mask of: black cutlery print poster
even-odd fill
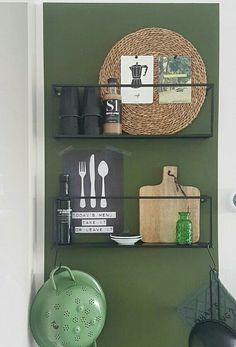
[[[112,150],[94,151],[76,151],[74,150],[67,153],[64,158],[64,173],[70,175],[69,188],[72,207],[72,216],[74,231],[76,233],[120,233],[123,229],[123,214],[122,212],[123,200],[118,197],[123,197],[123,157],[121,153]]]

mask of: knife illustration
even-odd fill
[[[92,197],[96,197],[95,188],[95,156],[93,153],[90,158],[89,165],[90,183],[90,206],[93,208],[97,207],[96,206],[96,199]]]

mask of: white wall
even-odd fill
[[[36,255],[39,249],[39,239],[37,234],[36,213],[36,203],[35,194],[37,187],[37,182],[35,178],[37,161],[36,142],[36,118],[35,107],[36,103],[35,84],[35,23],[34,8],[26,3],[1,3],[0,2],[0,228],[1,232],[0,243],[0,332],[1,340],[0,345],[6,347],[29,347],[33,345],[28,328],[28,313],[31,296],[35,291],[42,279],[42,272],[43,256],[40,260]],[[43,235],[43,228],[40,233]]]
[[[233,193],[236,192],[236,158],[235,154],[236,124],[236,87],[235,83],[236,79],[236,47],[234,43],[236,32],[236,23],[235,19],[236,9],[236,2],[233,0],[223,0],[221,7],[221,38],[220,61],[220,101],[219,124],[219,151],[218,155],[219,163],[219,247],[220,277],[223,282],[231,293],[236,297],[236,254],[235,250],[236,246],[236,208],[231,207],[231,198]]]

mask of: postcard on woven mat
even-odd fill
[[[159,69],[159,75],[158,84],[171,84],[177,86],[165,86],[159,87],[159,104],[182,103],[191,103],[191,86],[181,86],[181,84],[191,84],[191,77],[192,73],[191,64],[191,57],[185,56],[170,56],[168,57],[164,56],[160,56],[158,61]]]
[[[121,87],[122,104],[140,104],[153,103],[153,87],[145,87],[142,85],[149,84],[153,84],[153,74],[154,56],[134,56],[121,56],[121,84],[129,84],[130,87]]]

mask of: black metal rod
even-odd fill
[[[209,225],[210,233],[210,237],[209,244],[210,242],[210,247],[213,247],[213,234],[212,236],[213,229],[212,231],[213,227],[213,220],[212,222],[213,214],[212,201],[212,197],[209,196],[208,199],[209,199],[210,207],[210,212]]]
[[[217,317],[219,321],[221,318],[221,310],[220,306],[221,304],[220,299],[221,301],[220,294],[220,284],[218,276],[218,272],[216,273],[217,281],[217,302],[218,300],[217,305],[218,303],[217,309],[218,317]]]
[[[180,86],[185,87],[208,87],[209,89],[213,87],[213,84],[211,83],[191,83],[186,84],[182,83],[169,83],[171,84],[165,83],[160,84],[156,83],[152,83],[154,84],[142,84],[141,87],[166,87],[164,86],[172,87],[176,87]],[[108,84],[92,84],[88,85],[80,84],[54,84],[53,87],[55,88],[60,87],[99,87],[97,88],[104,87],[109,87],[112,85]],[[133,88],[132,84],[116,84],[116,87],[131,87]]]
[[[87,135],[81,134],[71,135],[67,135],[59,134],[55,135],[55,138],[66,139],[71,139],[75,138],[84,139],[118,139],[118,140],[122,139],[122,140],[126,139],[130,140],[131,139],[138,139],[138,140],[142,139],[146,139],[150,140],[151,139],[175,139],[177,138],[181,139],[198,138],[207,138],[212,137],[212,133],[210,131],[209,133],[201,134],[185,134],[159,135],[131,135],[127,134],[113,135],[99,134],[101,135]]]
[[[210,269],[209,274],[210,288],[209,287],[210,293],[210,309],[211,321],[213,318],[213,296],[212,289],[213,291],[212,284],[212,269]]]
[[[107,196],[104,198],[109,199],[122,199],[120,200],[127,199],[137,200],[150,199],[197,199],[201,201],[199,202],[206,202],[206,200],[210,199],[210,197],[205,195],[201,195],[201,196],[161,196]],[[91,198],[100,199],[104,197],[100,196],[95,196],[97,197],[91,196],[77,196],[73,197],[70,197],[70,200],[74,200],[83,198],[85,199],[89,199]]]
[[[213,88],[213,84],[211,83],[193,83],[189,84],[179,83],[174,83],[166,84],[168,83],[163,83],[157,84],[159,83],[154,83],[152,84],[142,84],[141,87],[188,87],[207,87],[207,89],[211,89]],[[52,86],[54,90],[56,93],[57,95],[57,88],[68,87],[73,87],[84,88],[89,87],[102,88],[106,88],[111,86],[108,84],[53,84]],[[130,84],[116,84],[116,87],[131,87],[132,89],[132,85]]]
[[[214,125],[214,94],[215,96],[214,89],[214,85],[212,85],[211,90],[211,133],[213,137]]]

